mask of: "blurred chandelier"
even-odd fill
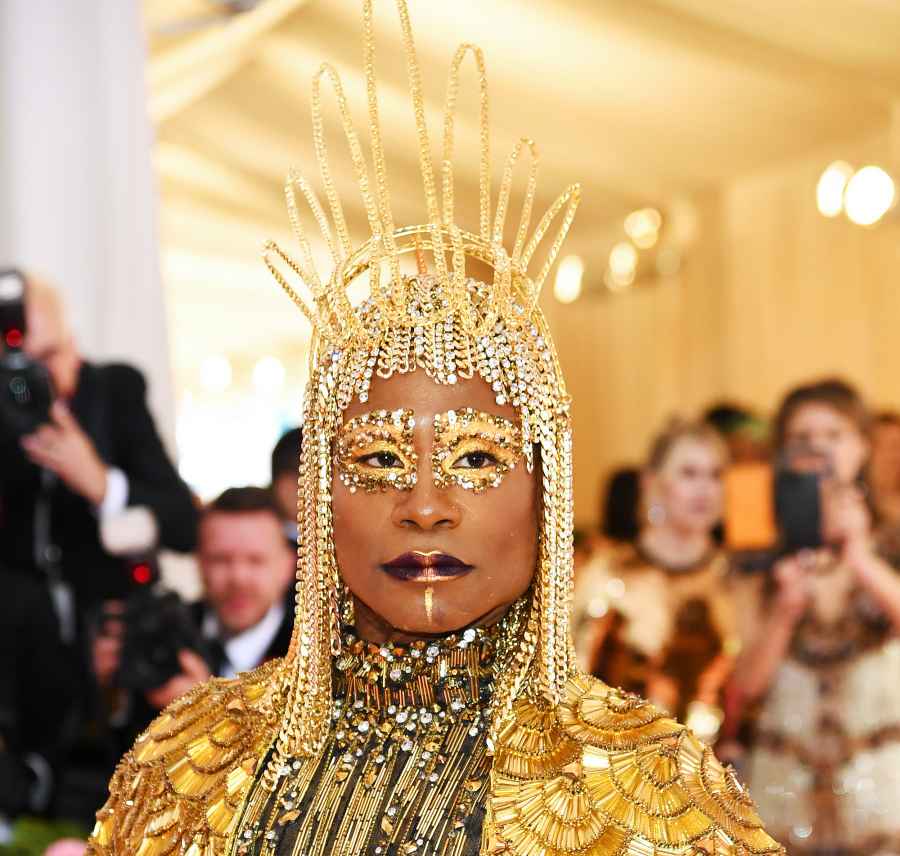
[[[873,226],[883,219],[897,204],[896,182],[887,171],[877,165],[868,165],[858,169],[843,161],[835,161],[822,172],[817,185],[816,194],[818,209],[823,216],[833,218],[843,213],[854,224],[862,226]]]
[[[640,279],[648,282],[676,276],[682,264],[681,247],[676,239],[661,241],[667,220],[657,208],[647,207],[632,211],[624,220],[624,236],[619,231],[613,238],[602,274],[592,279],[585,279],[586,263],[580,256],[570,255],[563,258],[558,266],[554,287],[554,296],[558,302],[566,304],[573,303],[583,296],[606,296],[630,290]]]

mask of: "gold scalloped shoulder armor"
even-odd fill
[[[98,816],[87,852],[93,856],[157,856],[174,853],[186,856],[218,856],[223,852],[255,774],[277,732],[283,708],[280,674],[283,660],[276,660],[234,679],[212,679],[174,702],[150,725],[120,762],[110,784],[110,796]]]
[[[512,716],[499,733],[492,773],[492,792],[485,827],[483,853],[516,856],[661,856],[665,854],[701,854],[712,856],[785,853],[778,843],[767,834],[749,796],[730,769],[726,769],[690,731],[638,697],[611,688],[593,678],[579,674],[567,681],[565,699],[556,709],[523,699],[517,702]]]

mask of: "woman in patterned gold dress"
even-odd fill
[[[492,217],[486,83],[481,51],[464,45],[455,56],[448,89],[441,176],[436,178],[406,3],[398,0],[420,153],[426,212],[423,224],[398,228],[393,220],[378,115],[371,2],[364,2],[364,38],[372,164],[367,164],[336,75],[328,65],[315,78],[313,125],[327,205],[321,205],[304,177],[291,176],[287,198],[301,253],[297,262],[273,244],[266,255],[271,270],[312,322],[314,330],[299,483],[299,547],[296,630],[287,658],[231,681],[215,680],[176,702],[142,735],[118,767],[88,849],[94,854],[227,856],[461,856],[465,854],[766,854],[780,851],[759,823],[747,794],[689,731],[642,701],[578,673],[567,626],[572,569],[572,484],[569,400],[537,298],[574,214],[580,190],[571,186],[532,229],[533,169],[513,241],[504,249],[504,226],[516,162],[535,152],[529,140],[517,147],[507,163]],[[460,64],[471,54],[479,74],[482,149],[478,223],[465,232],[455,222],[453,192],[453,117]],[[322,82],[334,88],[371,233],[361,244],[351,240],[325,147],[320,101]],[[332,256],[333,270],[320,277],[298,208],[304,198]],[[346,288],[363,276],[368,278],[369,299],[352,306]],[[546,234],[543,262],[534,258]]]
[[[723,513],[723,472],[727,453],[717,432],[702,423],[675,422],[653,440],[644,470],[642,491],[646,517],[634,544],[619,545],[596,555],[576,578],[574,614],[576,648],[582,668],[616,686],[636,692],[687,720],[707,739],[714,739],[721,717],[721,689],[731,672],[739,647],[735,606],[730,588],[728,556],[715,543],[713,532]]]
[[[765,821],[789,844],[791,852],[835,856],[900,854],[900,640],[900,577],[892,565],[898,553],[889,536],[873,531],[872,515],[859,480],[867,454],[867,414],[856,391],[840,381],[829,380],[796,389],[787,396],[776,419],[776,439],[780,450],[798,445],[829,463],[835,479],[825,485],[822,525],[829,548],[786,558],[774,567],[771,591],[762,596],[756,638],[746,650],[734,682],[748,704],[759,705],[754,743],[747,761],[747,771]]]

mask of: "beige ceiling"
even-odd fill
[[[570,244],[591,262],[596,236],[636,205],[658,204],[814,149],[828,141],[860,137],[886,127],[900,89],[900,4],[891,0],[581,0],[410,0],[435,139],[448,63],[457,43],[471,39],[486,51],[492,99],[492,136],[495,164],[522,134],[535,138],[542,152],[541,189],[546,200],[575,179],[584,184],[584,200]],[[286,232],[281,183],[290,166],[315,176],[309,120],[309,78],[325,58],[341,70],[355,116],[365,120],[361,85],[360,0],[265,0],[247,14],[222,16],[223,4],[206,0],[144,0],[150,45],[150,107],[158,126],[158,160],[163,198],[162,233],[176,332],[192,331],[176,357],[182,368],[223,349],[258,355],[266,348],[290,349],[302,325],[270,284],[257,259],[261,239]],[[398,222],[423,216],[398,32],[390,0],[380,0],[378,8],[379,69],[387,151]],[[463,150],[456,172],[463,193],[477,185],[477,161]],[[461,122],[460,135],[474,139],[472,120]],[[234,335],[235,319],[245,321],[239,340]],[[351,220],[358,223],[362,212],[350,205]]]

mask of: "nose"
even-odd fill
[[[416,485],[410,490],[400,493],[392,514],[392,522],[401,528],[425,531],[435,531],[455,529],[461,521],[462,511],[459,505],[452,499],[450,490],[436,487],[430,472],[420,473]]]
[[[257,577],[257,570],[250,562],[234,561],[230,567],[229,582],[234,587],[244,588]]]

